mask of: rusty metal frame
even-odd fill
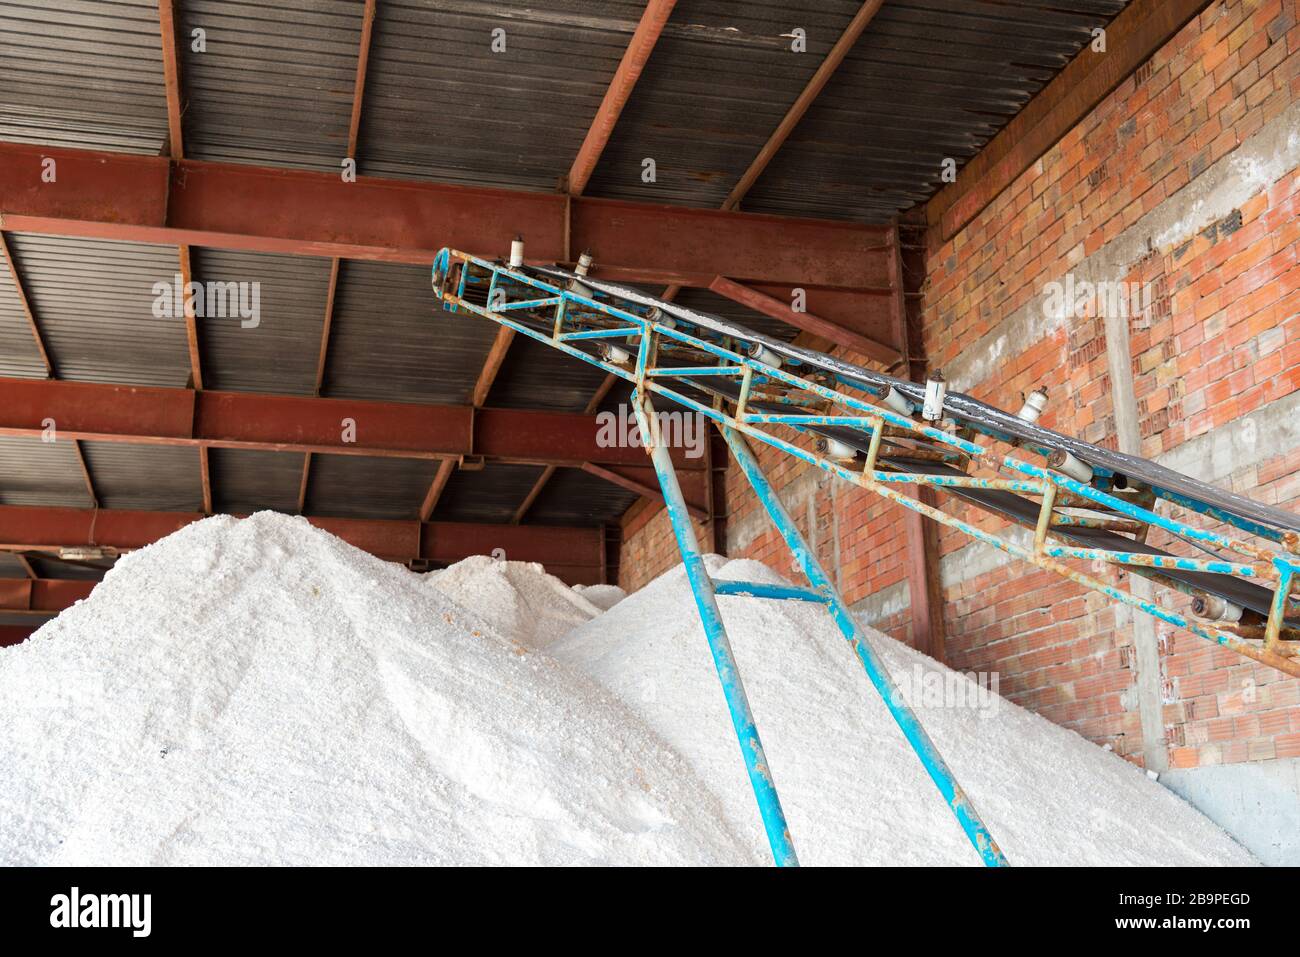
[[[1300,556],[1276,546],[1200,528],[1157,513],[1150,508],[1019,456],[1035,453],[1026,446],[999,453],[991,436],[982,443],[902,414],[878,402],[881,397],[839,381],[827,385],[749,356],[743,344],[695,327],[648,298],[620,300],[582,285],[568,289],[558,270],[513,269],[454,250],[442,250],[434,264],[434,286],[449,311],[463,310],[491,319],[730,428],[1020,559],[1284,673],[1300,677],[1300,635],[1285,622],[1300,610],[1292,587]],[[1137,596],[1066,562],[1091,561],[1129,569],[1162,585],[1196,593],[1160,573],[1172,569],[1253,581],[1274,594],[1260,638],[1246,637],[1253,629],[1224,627]],[[900,492],[900,483],[944,493],[965,489],[1005,491],[1037,504],[1038,520],[1033,544],[1028,546],[1005,533],[996,534]],[[1079,508],[1140,526],[1138,540],[1155,527],[1194,547],[1217,549],[1245,557],[1245,561],[1207,560],[1172,556],[1155,561],[1121,549],[1075,549],[1059,532],[1076,519],[1087,522],[1095,516],[1072,514]],[[899,435],[963,466],[963,475],[907,471],[878,460],[888,431],[895,445]],[[804,446],[828,429],[851,432],[869,440],[862,455],[847,463]],[[476,287],[506,290],[509,306],[532,302],[534,307],[493,311],[473,300]],[[714,387],[711,400],[701,401],[682,389],[710,380],[727,383],[732,392]],[[601,341],[621,343],[625,360],[608,361],[587,349]],[[642,374],[630,359],[631,349],[650,356]],[[1295,533],[1276,532],[1277,540],[1292,543]],[[1197,505],[1173,494],[1164,496],[1179,504]],[[795,441],[777,434],[780,428],[793,430]],[[658,364],[664,353],[672,354],[671,366]],[[1201,510],[1215,516],[1215,509],[1204,504]],[[996,474],[974,474],[981,467]]]
[[[676,0],[648,0],[640,20],[572,164],[566,179],[567,192],[573,196],[579,196],[584,192],[622,112],[672,13]]]
[[[903,358],[902,350],[837,324],[810,312],[797,312],[788,304],[761,291],[718,275],[707,288],[716,294],[783,322],[804,332],[823,338],[836,345],[878,362],[887,369],[901,363]],[[897,291],[901,297],[901,288]]]
[[[32,308],[16,263],[4,232],[0,232],[0,255],[5,261],[13,283],[17,297],[33,339],[47,378],[56,378],[56,372],[41,331],[39,322]]]
[[[742,411],[751,395],[763,395],[766,382],[755,383],[755,368],[737,352],[720,347],[699,349],[707,344],[680,329],[654,306],[644,311],[627,302],[618,307],[598,301],[577,276],[564,288],[502,266],[445,249],[434,262],[434,289],[449,311],[469,310],[614,373],[634,383],[633,405],[642,446],[650,457],[671,522],[773,857],[778,866],[797,866],[798,858],[717,601],[719,589],[706,568],[659,414],[655,410],[651,395],[663,396],[712,419],[718,425],[737,460],[813,587],[789,588],[755,582],[733,583],[723,593],[767,599],[807,601],[823,604],[855,654],[916,755],[986,866],[1005,866],[1007,862],[968,795],[963,790],[836,589],[808,547],[740,435],[754,414]],[[666,383],[712,379],[742,380],[737,417],[726,416],[721,404],[683,403],[684,396]],[[604,346],[604,361],[573,344]],[[678,363],[678,355],[694,346],[695,363]],[[475,290],[466,287],[482,287],[484,305],[477,304]],[[532,324],[506,317],[532,314]],[[876,428],[873,444],[878,449],[883,428]]]
[[[181,51],[177,39],[175,0],[158,0],[159,27],[168,121],[168,155],[176,161],[184,160],[183,137],[183,88],[181,70]],[[190,383],[193,389],[202,390],[204,386],[197,319],[192,299],[184,292],[193,280],[191,251],[189,244],[181,243],[177,247],[179,276],[182,288],[183,310],[190,370]],[[207,514],[213,513],[213,497],[208,449],[200,447],[198,453],[203,510]]]
[[[305,520],[354,546],[386,560],[450,563],[500,547],[516,560],[541,562],[558,577],[592,583],[602,578],[602,530],[598,527],[536,525],[527,527],[466,522],[423,522],[416,519],[371,519],[307,516]],[[62,548],[90,546],[103,549],[106,554],[118,554],[141,548],[206,517],[202,513],[120,509],[88,509],[61,507],[0,505],[0,551],[57,555]]]
[[[356,160],[369,55],[372,41],[377,0],[366,0],[362,12],[362,21],[345,157]],[[323,387],[338,284],[342,259],[336,256],[332,258],[319,349],[314,394],[320,397]],[[312,466],[313,454],[309,452],[304,454],[298,499],[298,513],[305,512]]]
[[[507,409],[223,391],[0,377],[0,436],[42,437],[46,417],[57,420],[59,438],[138,445],[168,445],[423,459],[471,456],[520,464],[579,466],[584,462],[620,466],[645,465],[638,450],[599,445],[592,415],[531,409]],[[355,441],[345,441],[338,426],[342,417],[353,417],[361,427]],[[674,450],[677,468],[703,472],[704,464]]]

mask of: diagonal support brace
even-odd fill
[[[805,542],[794,521],[770,484],[742,435],[730,427],[719,426],[737,462],[815,591],[824,595],[836,624],[857,655],[865,671],[927,772],[974,847],[987,866],[1004,866],[1008,863],[970,800],[958,783],[938,750],[905,700],[881,659],[872,647],[832,582]]]
[[[701,619],[773,855],[777,866],[796,866],[798,862],[780,801],[718,606],[714,584],[704,563],[690,517],[668,450],[659,432],[659,421],[648,395],[639,389],[633,394],[632,403],[642,438],[647,447],[661,487],[665,503]]]

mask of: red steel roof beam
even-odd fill
[[[636,469],[624,469],[606,468],[587,462],[580,467],[585,472],[640,496],[663,501],[662,491],[655,481],[653,470],[648,468]],[[706,521],[710,518],[707,506],[699,503],[699,499],[704,497],[703,473],[694,473],[693,494],[688,493],[683,482],[683,491],[688,514],[701,521]]]
[[[13,612],[58,612],[87,597],[97,582],[93,580],[47,579],[0,579],[0,611]]]
[[[495,409],[235,392],[220,392],[58,381],[0,378],[0,436],[40,436],[44,418],[57,420],[61,437],[126,443],[235,448],[426,459],[471,455],[512,462],[579,466],[586,460],[606,465],[645,465],[645,453],[639,446],[601,446],[596,418],[585,414],[536,410]],[[701,470],[703,459],[687,459],[684,448],[671,451],[680,470]],[[344,441],[343,419],[356,422],[355,441]]]
[[[565,253],[565,207],[571,203],[573,247],[599,250],[601,276],[615,280],[707,286],[716,274],[756,283],[859,288],[888,284],[887,228],[877,225],[687,208],[617,200],[362,177],[348,184],[332,173],[57,148],[0,143],[0,219],[3,229],[70,236],[424,264],[444,245],[496,258],[509,237],[524,234],[532,261],[561,261]],[[30,173],[46,155],[58,161],[58,182],[40,185]]]
[[[376,9],[376,0],[366,0],[362,13],[362,23],[346,152],[346,157],[356,160],[366,75]],[[322,390],[331,332],[334,305],[341,263],[340,258],[336,257],[332,259],[318,355],[314,394],[319,396]],[[298,512],[302,513],[305,509],[312,464],[312,452],[304,455],[298,502]]]
[[[549,567],[589,569],[598,574],[601,558],[601,529],[593,528],[462,523],[317,517],[310,516],[309,522],[376,556],[395,561],[426,560],[452,562],[500,548],[513,560],[537,561]],[[95,510],[50,507],[0,506],[0,550],[52,551],[62,547],[95,546],[125,551],[140,548],[205,517],[201,513],[103,509]]]
[[[47,378],[55,378],[55,372],[53,364],[50,358],[36,317],[32,309],[16,264],[4,233],[0,231],[0,253],[5,261],[13,283],[16,295],[32,336]]]
[[[35,628],[27,626],[0,625],[0,647],[6,647],[22,643],[32,634]]]
[[[567,188],[571,195],[578,196],[583,193],[612,134],[615,126],[673,10],[676,0],[649,0],[633,35],[574,160],[567,178]]]
[[[445,459],[441,461],[420,508],[420,519],[425,522],[429,520],[449,481],[455,466],[455,459]]]
[[[721,276],[717,276],[707,287],[712,291],[758,312],[777,319],[803,331],[819,336],[854,352],[891,366],[900,359],[900,352],[895,348],[837,325],[810,313],[796,311],[783,301]]]
[[[170,157],[176,160],[183,159],[183,114],[180,46],[178,46],[174,0],[158,0],[159,23],[165,92],[168,116],[168,144]],[[190,386],[199,391],[204,387],[197,321],[193,304],[187,295],[184,304],[184,318],[190,367]],[[206,448],[200,447],[198,453],[202,502],[205,513],[213,512],[213,501],[210,467]],[[189,244],[178,244],[178,266],[182,288],[188,288],[192,280],[192,265]]]

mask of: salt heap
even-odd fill
[[[802,603],[722,596],[719,602],[801,863],[831,865],[978,865],[980,860],[914,755],[856,658],[824,609]],[[896,680],[915,691],[907,697],[1013,865],[1248,865],[1254,859],[1199,812],[1123,759],[997,696],[964,695],[965,706],[947,706],[928,675],[939,675],[938,688],[952,671],[869,628],[868,633]],[[750,786],[681,565],[550,647],[549,654],[588,673],[630,704],[716,788],[730,826],[745,833],[755,855],[766,851]],[[785,581],[759,562],[706,558],[714,577],[775,583]]]
[[[573,589],[594,605],[603,611],[608,610],[626,597],[626,592],[618,586],[610,584],[596,584],[592,585],[574,585]]]
[[[91,595],[20,644],[0,653],[0,864],[375,864],[494,863],[753,864],[764,859],[729,827],[709,787],[632,713],[587,679],[496,630],[403,568],[371,557],[296,518],[263,513],[246,520],[210,517],[121,560]]]
[[[530,648],[540,649],[599,614],[602,609],[546,571],[540,564],[501,560],[486,556],[472,556],[442,571],[425,576],[427,584],[466,608],[472,609],[490,623],[501,634],[510,636]]]
[[[681,566],[604,612],[535,565],[474,559],[427,577],[373,558],[298,519],[263,513],[246,520],[208,518],[122,560],[89,597],[0,658],[0,864],[346,864],[495,863],[756,864],[771,860],[708,650]],[[720,601],[800,857],[807,864],[976,864],[980,863],[824,609],[797,603],[724,596]],[[921,718],[1013,864],[1246,864],[1253,859],[1198,812],[1118,757],[995,696],[944,707],[913,694]],[[897,680],[921,690],[952,672],[876,632],[871,637]],[[708,557],[717,577],[782,582],[762,564]]]

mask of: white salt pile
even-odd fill
[[[763,860],[730,828],[708,786],[632,714],[587,679],[503,635],[402,568],[371,557],[297,519],[263,513],[246,520],[208,518],[121,560],[92,595],[21,644],[0,653],[0,864],[225,864],[610,863],[643,864],[757,863]]]
[[[802,603],[725,596],[718,599],[802,864],[831,865],[976,865],[980,862],[825,609]],[[878,632],[868,631],[896,680],[915,690],[907,697],[1013,865],[1176,865],[1252,863],[1253,858],[1200,813],[1121,758],[1001,698],[965,694],[960,704],[935,691],[945,683],[924,677],[953,672]],[[730,825],[746,834],[755,854],[767,848],[702,628],[694,614],[684,572],[680,565],[548,649],[557,659],[586,671],[641,712],[719,793]],[[784,580],[758,562],[707,558],[714,577],[776,583]]]
[[[572,589],[603,611],[607,611],[626,597],[626,592],[618,586],[610,584],[597,584],[593,585],[575,585]]]
[[[549,573],[540,564],[500,560],[487,556],[472,556],[440,572],[424,576],[428,585],[467,608],[472,609],[504,635],[508,635],[530,648],[540,649],[599,614],[602,609]]]
[[[622,592],[568,589],[537,566],[475,558],[425,577],[373,558],[298,519],[263,513],[246,520],[208,518],[122,560],[90,596],[0,659],[0,864],[491,863],[755,864],[771,861],[713,667],[680,566],[598,616],[599,606]],[[823,609],[737,597],[720,601],[801,859],[808,864],[978,864],[978,859]],[[995,697],[951,707],[917,705],[924,722],[1014,864],[1241,864],[1252,859],[1209,821],[1122,759]],[[882,635],[875,642],[899,679],[950,673]],[[781,581],[762,564],[708,559],[720,577]]]

